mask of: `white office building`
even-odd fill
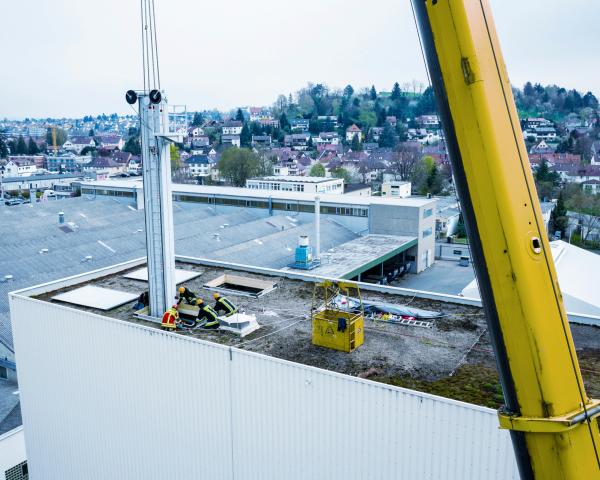
[[[344,183],[343,179],[335,178],[316,177],[304,176],[291,176],[273,176],[250,179],[246,181],[246,188],[274,191],[281,191],[300,192],[320,194],[344,194]]]

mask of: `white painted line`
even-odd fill
[[[128,208],[133,211],[137,211],[137,209],[129,205],[128,204]]]
[[[98,240],[98,242],[99,244],[107,249],[113,253],[116,253],[116,251],[108,245],[102,241],[100,240]]]

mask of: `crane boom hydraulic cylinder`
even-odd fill
[[[548,241],[511,87],[502,56],[488,0],[412,0],[426,59],[444,130],[456,185],[469,238],[477,277],[500,375],[506,406],[499,413],[500,427],[510,429],[521,477],[539,479],[600,479],[598,452],[600,439],[596,417],[600,411],[597,401],[590,400],[586,395]]]

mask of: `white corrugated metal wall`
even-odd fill
[[[494,411],[192,339],[15,295],[11,296],[11,309],[31,479],[98,479],[117,478],[140,479],[346,479],[512,479],[518,477],[508,433],[498,430],[498,420]]]

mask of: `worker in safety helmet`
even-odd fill
[[[197,299],[197,305],[199,309],[197,320],[203,329],[219,329],[219,324],[218,315],[216,311],[209,305],[205,304],[202,299]]]
[[[213,295],[215,302],[214,310],[219,313],[224,311],[225,316],[230,316],[237,312],[237,306],[232,303],[231,301],[224,297],[223,297],[218,293],[214,293]]]
[[[174,303],[164,314],[162,318],[161,327],[164,330],[172,331],[177,329],[177,326],[179,322],[179,318],[178,305]]]
[[[178,289],[179,295],[178,304],[180,304],[184,301],[188,304],[192,305],[196,303],[196,298],[197,298],[196,294],[187,288],[182,286]]]

